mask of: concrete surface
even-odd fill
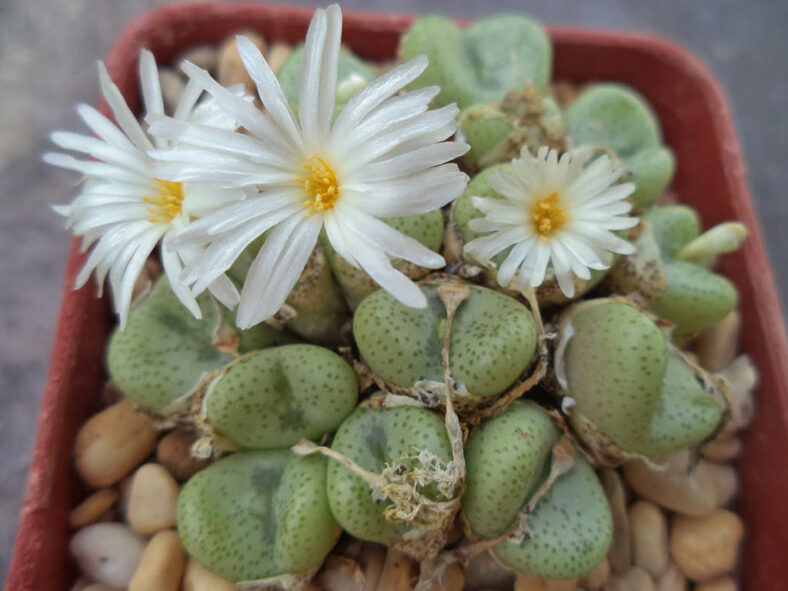
[[[61,221],[49,209],[51,204],[71,199],[75,176],[41,164],[39,155],[48,148],[47,131],[57,128],[84,132],[72,107],[78,102],[95,102],[97,92],[94,60],[106,55],[116,34],[136,15],[166,2],[159,0],[0,0],[0,253],[0,473],[0,580],[4,580],[12,546],[60,295],[67,240]],[[651,32],[673,38],[701,56],[721,79],[729,92],[749,164],[751,188],[759,211],[784,300],[788,291],[788,210],[788,118],[782,109],[787,107],[788,4],[783,0],[706,0],[698,3],[685,0],[556,0],[544,1],[490,0],[486,2],[425,0],[387,1],[346,0],[342,4],[345,9],[403,13],[436,12],[471,18],[503,10],[525,10],[547,23]]]

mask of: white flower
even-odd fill
[[[608,156],[601,156],[585,167],[589,155],[564,153],[559,160],[557,151],[542,147],[535,158],[524,147],[519,158],[513,160],[511,173],[493,175],[489,184],[506,199],[472,197],[472,204],[486,216],[470,220],[469,227],[475,232],[490,233],[469,242],[465,247],[466,252],[483,261],[489,261],[499,253],[509,250],[498,271],[497,280],[502,287],[509,287],[517,274],[516,288],[520,290],[538,287],[544,280],[547,269],[550,264],[563,293],[568,297],[574,296],[573,274],[582,279],[590,279],[590,269],[607,269],[612,261],[612,253],[631,254],[635,249],[630,243],[616,236],[613,232],[633,227],[639,222],[636,217],[623,217],[633,207],[626,198],[634,191],[634,183],[614,184],[624,172],[614,165]]]
[[[154,170],[154,161],[147,153],[155,147],[166,149],[170,144],[165,139],[148,137],[125,102],[118,88],[111,80],[103,63],[98,63],[101,90],[117,122],[117,126],[90,105],[77,106],[80,116],[97,137],[59,131],[51,135],[52,141],[62,148],[91,155],[91,160],[81,160],[62,153],[46,153],[43,159],[50,164],[75,170],[85,175],[82,191],[70,204],[54,208],[67,218],[67,225],[82,241],[83,251],[96,243],[77,278],[75,288],[82,287],[95,269],[100,295],[104,280],[108,276],[121,326],[125,326],[134,286],[148,256],[162,237],[161,261],[165,272],[176,295],[195,316],[200,317],[200,310],[190,289],[179,278],[184,263],[194,256],[195,251],[186,249],[176,254],[165,247],[176,230],[186,225],[191,216],[201,216],[228,202],[244,198],[244,191],[222,189],[205,184],[173,182],[157,177]],[[174,114],[175,120],[187,120],[224,129],[236,129],[237,123],[210,100],[197,105],[202,89],[194,82],[185,87]],[[163,102],[155,59],[149,51],[143,50],[140,56],[139,75],[147,114],[163,114]],[[217,299],[228,305],[236,305],[238,292],[228,278],[220,276],[209,286]]]
[[[418,287],[390,264],[394,256],[431,269],[444,266],[444,259],[415,240],[394,230],[379,218],[425,213],[444,206],[462,193],[468,177],[449,161],[468,151],[464,143],[442,141],[454,135],[458,110],[453,104],[430,112],[427,107],[440,88],[432,87],[396,94],[421,74],[428,64],[423,56],[391,70],[353,95],[332,123],[342,23],[340,8],[335,5],[315,13],[306,36],[297,119],[272,71],[256,47],[241,36],[237,40],[240,55],[266,109],[259,110],[226,91],[204,71],[187,62],[182,69],[212,95],[220,106],[237,119],[249,134],[233,133],[158,117],[151,118],[151,132],[193,146],[161,156],[174,162],[160,170],[182,181],[213,179],[225,187],[263,187],[260,195],[226,207],[191,224],[176,237],[175,247],[208,245],[199,258],[186,266],[184,278],[197,293],[226,270],[253,239],[269,232],[246,277],[236,320],[240,327],[252,326],[277,312],[298,279],[322,230],[339,255],[367,272],[381,286],[407,305],[423,308],[427,301]]]

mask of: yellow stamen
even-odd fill
[[[542,240],[546,240],[551,234],[565,224],[569,217],[566,211],[560,206],[558,193],[554,192],[547,196],[537,200],[531,211],[531,217],[535,231]]]
[[[159,179],[154,179],[159,189],[158,195],[154,197],[146,196],[142,197],[143,202],[151,204],[146,209],[151,215],[149,221],[153,223],[166,223],[171,221],[181,212],[183,199],[183,187],[181,182],[166,181]]]
[[[335,172],[325,160],[318,156],[310,155],[307,161],[301,164],[308,171],[304,177],[297,177],[293,180],[302,184],[307,194],[312,198],[304,201],[303,205],[308,208],[307,215],[311,215],[316,211],[325,211],[333,208],[339,196],[339,188]]]

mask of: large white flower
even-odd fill
[[[96,243],[77,278],[75,289],[83,286],[95,269],[100,295],[104,279],[108,276],[121,326],[125,326],[135,282],[151,252],[162,237],[161,261],[165,272],[175,293],[187,308],[198,318],[201,312],[189,287],[180,280],[182,265],[195,255],[195,249],[182,249],[178,254],[166,248],[175,231],[188,223],[191,216],[203,215],[226,203],[244,199],[244,191],[223,189],[203,183],[185,183],[169,181],[156,176],[149,150],[170,148],[170,143],[164,138],[149,138],[133,115],[117,87],[111,80],[103,63],[98,64],[101,91],[117,121],[117,126],[90,105],[78,105],[78,114],[97,137],[59,131],[51,135],[52,141],[62,148],[88,154],[92,160],[81,160],[65,153],[46,153],[43,159],[50,164],[75,170],[85,175],[82,191],[70,204],[54,208],[67,218],[67,225],[75,235],[83,237],[83,251]],[[196,104],[203,91],[196,83],[188,83],[174,113],[174,119],[227,130],[237,128],[236,121],[210,99]],[[147,114],[161,114],[164,110],[157,69],[153,55],[144,49],[140,54],[139,71],[144,104]],[[209,287],[219,301],[231,306],[238,302],[238,292],[228,278],[219,275]],[[229,91],[242,102],[242,86]]]
[[[486,216],[469,221],[470,229],[487,235],[469,241],[464,250],[481,261],[489,261],[501,252],[509,251],[498,270],[497,279],[501,286],[509,287],[517,274],[516,287],[520,290],[540,286],[550,265],[564,294],[568,297],[574,296],[573,274],[582,279],[590,279],[590,269],[607,269],[612,261],[612,253],[631,254],[635,249],[630,243],[616,236],[613,232],[630,228],[639,223],[637,218],[624,216],[633,206],[626,198],[634,191],[634,183],[614,184],[624,172],[605,154],[586,166],[590,152],[565,153],[559,158],[555,151],[542,146],[535,157],[524,147],[520,157],[512,161],[511,174],[498,173],[492,176],[490,185],[506,199],[472,197],[472,204]]]
[[[426,299],[418,287],[390,264],[394,256],[431,269],[445,265],[444,259],[415,240],[396,231],[379,218],[420,214],[442,207],[461,194],[468,178],[450,161],[467,151],[467,144],[442,141],[454,135],[458,110],[454,104],[430,112],[428,105],[440,90],[433,87],[397,94],[424,71],[428,62],[423,56],[391,70],[353,95],[333,121],[342,22],[340,8],[336,5],[315,12],[306,38],[296,119],[272,70],[255,46],[243,37],[236,39],[240,55],[266,110],[259,110],[226,91],[204,71],[187,62],[182,69],[245,127],[248,134],[221,131],[160,117],[150,118],[152,133],[194,146],[189,149],[174,150],[160,156],[174,162],[160,170],[182,181],[212,179],[226,187],[263,187],[260,195],[226,207],[191,224],[177,235],[174,246],[207,246],[202,255],[186,267],[184,277],[197,293],[226,270],[250,243],[265,232],[270,232],[251,266],[241,293],[237,322],[240,327],[252,326],[277,312],[298,279],[322,230],[335,250],[350,263],[365,270],[377,283],[407,305],[425,307]]]

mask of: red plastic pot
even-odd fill
[[[752,233],[741,250],[722,259],[720,270],[735,282],[741,295],[743,322],[742,349],[753,358],[761,374],[756,418],[745,437],[745,450],[738,464],[743,482],[738,508],[748,525],[741,570],[744,588],[761,591],[787,588],[788,562],[782,553],[788,551],[788,476],[783,457],[788,448],[788,348],[783,317],[747,186],[743,160],[728,106],[715,79],[696,58],[667,41],[647,36],[553,27],[550,32],[555,45],[555,79],[576,82],[620,80],[642,92],[660,117],[665,139],[677,156],[678,167],[673,187],[683,200],[699,210],[706,227],[724,220],[740,220]],[[67,554],[68,513],[83,491],[72,464],[71,450],[79,425],[98,408],[103,375],[104,346],[112,321],[106,300],[94,300],[94,285],[75,292],[70,289],[84,258],[74,241],[68,263],[61,310],[14,553],[5,591],[64,591],[77,573]],[[108,68],[133,110],[138,107],[137,58],[140,47],[151,48],[160,64],[167,64],[181,52],[193,45],[218,43],[229,34],[244,29],[257,30],[269,40],[302,41],[312,10],[251,4],[176,4],[139,18],[118,39],[109,57]],[[345,13],[344,41],[363,58],[393,59],[399,36],[411,24],[412,17]]]

